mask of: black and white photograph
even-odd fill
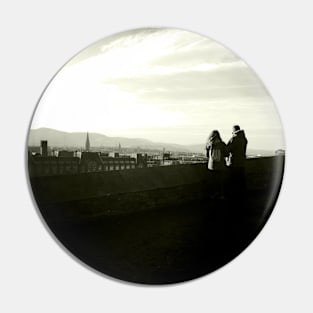
[[[1,47],[0,68],[1,149],[0,287],[1,293],[0,312],[151,313],[171,312],[188,313],[313,312],[312,291],[313,269],[313,232],[311,144],[313,47],[311,32],[313,20],[310,2],[236,1],[120,1],[30,1],[13,0],[0,2]]]
[[[280,190],[284,169],[285,148],[283,130],[277,110],[270,95],[254,71],[239,57],[219,43],[204,36],[189,31],[173,28],[140,28],[112,35],[91,45],[74,56],[53,78],[41,96],[32,120],[28,136],[27,149],[29,181],[35,201],[45,222],[60,243],[74,256],[91,268],[119,280],[143,284],[167,284],[183,282],[208,274],[224,266],[245,250],[262,229],[271,214]]]

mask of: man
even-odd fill
[[[240,196],[244,192],[246,187],[245,176],[245,169],[246,153],[247,145],[248,141],[243,130],[240,129],[240,126],[236,125],[233,128],[232,136],[227,145],[228,152],[229,154],[229,158],[228,162],[231,170],[231,186],[235,196]]]

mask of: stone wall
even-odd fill
[[[168,205],[176,205],[180,203],[191,201],[200,201],[209,193],[213,182],[211,173],[207,169],[205,164],[192,164],[188,165],[181,165],[147,168],[134,169],[119,171],[92,173],[84,173],[73,175],[69,175],[31,178],[30,181],[35,199],[43,215],[49,219],[66,219],[85,218],[105,214],[118,214],[140,210],[153,209]],[[262,192],[271,202],[275,201],[280,188],[284,165],[284,157],[278,156],[252,159],[248,159],[246,163],[246,173],[248,190],[254,192]]]

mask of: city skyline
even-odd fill
[[[39,102],[31,127],[33,129],[44,127],[70,132],[92,132],[114,137],[143,138],[156,142],[160,142],[192,145],[204,143],[211,130],[218,129],[221,133],[223,140],[227,142],[231,135],[232,126],[237,123],[245,130],[249,141],[249,148],[273,150],[285,147],[281,123],[272,99],[254,72],[236,55],[218,43],[200,35],[183,30],[163,28],[133,30],[111,36],[96,43],[81,52],[62,68],[49,85]]]
[[[164,148],[168,151],[176,152],[205,153],[205,143],[191,144],[179,144],[172,142],[158,142],[144,138],[116,137],[107,136],[104,134],[92,132],[85,132],[81,131],[75,132],[65,132],[65,131],[48,128],[40,128],[36,129],[31,129],[31,132],[29,133],[28,146],[33,147],[39,146],[42,140],[47,140],[49,144],[54,148],[58,148],[62,149],[69,148],[84,148],[88,135],[89,147],[94,151],[100,148],[114,148],[122,147],[128,149],[158,150],[162,151]],[[284,150],[284,148],[278,148],[273,150],[269,149],[255,149],[248,146],[247,149],[247,155],[259,154],[274,155],[277,150]],[[44,132],[41,134],[35,134],[32,132]]]

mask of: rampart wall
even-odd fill
[[[49,219],[66,219],[85,218],[105,214],[118,214],[140,210],[152,209],[170,205],[176,205],[183,202],[201,201],[209,191],[213,183],[211,174],[207,169],[206,164],[190,164],[188,165],[181,165],[147,168],[142,168],[119,171],[105,172],[43,177],[35,177],[30,179],[34,197],[43,215]],[[260,192],[267,198],[269,203],[275,201],[281,185],[281,181],[284,168],[284,156],[254,158],[246,161],[246,174],[248,190],[256,193]]]

